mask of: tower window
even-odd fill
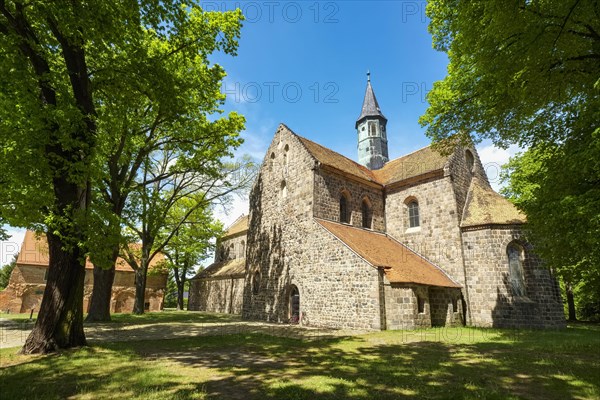
[[[515,243],[512,243],[507,246],[507,252],[509,267],[510,284],[512,289],[513,295],[518,296],[526,296],[523,269],[521,258],[523,253],[522,247]]]
[[[369,129],[369,135],[372,136],[377,136],[377,122],[373,121],[369,121],[368,123]]]
[[[348,197],[345,192],[340,195],[340,202],[339,200],[340,208],[339,206],[340,214],[340,222],[344,223],[348,223],[350,222],[350,218],[348,206]]]
[[[419,207],[418,203],[415,199],[408,204],[409,226],[411,228],[420,226]]]

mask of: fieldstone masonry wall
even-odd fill
[[[411,185],[398,188],[387,194],[386,199],[387,233],[442,268],[459,284],[464,285],[464,277],[459,223],[452,181],[449,175]],[[416,199],[419,205],[420,227],[416,228],[409,228],[407,200]]]
[[[188,310],[193,310],[220,313],[241,314],[244,285],[244,277],[237,278],[211,279],[195,279],[190,281],[190,294],[188,306]]]
[[[371,204],[372,220],[371,229],[382,232],[385,231],[385,223],[383,197],[382,190],[365,185],[348,179],[336,174],[323,171],[316,171],[315,176],[314,199],[314,217],[340,222],[340,196],[342,191],[346,191],[349,195],[348,209],[351,215],[350,224],[358,227],[362,227],[362,205],[363,199],[367,198]]]
[[[463,234],[463,243],[465,247],[465,266],[470,309],[469,325],[488,327],[550,327],[561,328],[565,326],[565,319],[558,284],[550,272],[531,251],[531,247],[524,241],[522,230],[514,225],[509,227],[483,227],[465,230]],[[523,268],[526,293],[526,297],[518,297],[513,294],[510,285],[508,258],[506,251],[508,244],[515,240],[522,245],[525,250]]]
[[[378,271],[369,265],[313,220],[313,207],[314,182],[312,169],[314,162],[297,139],[285,130],[279,130],[267,155],[274,154],[277,161],[279,152],[287,148],[287,164],[275,162],[264,164],[250,198],[251,209],[248,236],[248,257],[246,283],[244,293],[243,318],[287,322],[290,317],[290,293],[293,286],[297,287],[300,294],[300,323],[317,326],[365,328],[380,329]],[[258,293],[252,293],[250,276],[257,268],[260,272],[261,279]],[[285,199],[281,198],[280,176],[289,182]]]

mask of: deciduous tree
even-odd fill
[[[177,287],[176,306],[178,310],[184,310],[184,292],[187,281],[194,273],[200,262],[206,259],[214,248],[214,239],[220,236],[224,230],[221,222],[214,220],[211,205],[196,209],[187,219],[185,223],[180,225],[175,234],[164,248],[164,253],[168,261],[168,267]],[[186,198],[180,201],[170,210],[163,235],[171,232],[187,212],[189,208],[194,206],[197,200]]]
[[[213,82],[223,75],[222,68],[209,68],[204,61],[212,51],[234,52],[239,31],[239,13],[203,13],[198,6],[180,2],[134,1],[16,1],[0,0],[0,138],[3,151],[0,160],[2,173],[0,221],[45,231],[48,239],[50,264],[46,288],[37,321],[23,348],[26,353],[45,352],[85,344],[82,304],[85,260],[90,244],[89,233],[98,231],[90,212],[93,183],[103,178],[104,159],[113,143],[120,143],[121,131],[115,130],[119,114],[112,114],[130,93],[138,94],[151,86],[156,90],[145,94],[152,102],[156,93],[169,90],[185,92],[184,73],[203,72],[201,80],[207,84],[207,91],[195,94],[198,107],[214,102]],[[166,102],[145,103],[139,107],[162,118],[171,118],[173,111],[170,107],[186,100],[176,95]],[[175,65],[191,58],[203,66],[187,71]],[[145,142],[142,134],[124,148],[125,153]],[[197,77],[189,75],[193,83]]]
[[[181,164],[184,158],[196,163],[199,170],[205,165],[211,165],[211,157],[224,157],[242,142],[237,134],[243,127],[243,117],[233,112],[226,117],[214,118],[225,97],[220,90],[225,73],[221,66],[210,63],[209,56],[218,50],[235,56],[242,16],[239,11],[223,12],[205,12],[194,6],[188,12],[179,14],[177,19],[171,21],[173,27],[165,37],[146,30],[134,49],[113,55],[112,66],[114,70],[127,72],[129,76],[121,80],[118,92],[101,93],[100,111],[102,116],[99,126],[100,134],[109,136],[99,149],[101,164],[94,204],[99,228],[94,233],[102,239],[94,242],[102,245],[91,248],[91,256],[94,263],[94,284],[87,321],[110,321],[110,302],[115,271],[114,266],[122,244],[121,232],[124,210],[129,196],[140,184],[138,177],[142,174],[142,164],[151,154],[169,148],[171,152],[177,152]],[[177,171],[165,171],[163,176],[154,176],[154,181],[166,180]],[[137,57],[139,51],[148,55]]]

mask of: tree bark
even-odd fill
[[[93,284],[93,289],[88,314],[85,322],[107,322],[111,320],[110,314],[111,312],[112,287],[114,282],[115,272],[115,265],[116,259],[115,257],[112,267],[108,269],[105,269],[95,266],[93,272],[94,279]]]
[[[568,320],[571,321],[577,321],[575,306],[573,288],[571,283],[570,282],[565,285],[567,301],[568,309]]]
[[[135,282],[136,286],[135,299],[133,313],[140,315],[144,313],[145,309],[144,305],[145,303],[145,293],[147,273],[147,265],[143,262],[140,266],[135,272]]]
[[[181,286],[178,285],[177,290],[177,310],[179,311],[184,310],[184,297],[183,299],[184,291],[183,284],[179,285]]]
[[[59,237],[50,233],[46,235],[48,240],[50,262],[47,282],[40,310],[34,327],[20,352],[26,354],[54,352],[62,348],[76,347],[86,345],[86,341],[83,328],[83,296],[85,273],[85,258],[78,247],[67,251],[65,245]]]

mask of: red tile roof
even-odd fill
[[[465,211],[461,223],[461,227],[465,227],[485,225],[498,225],[521,224],[526,223],[526,216],[513,205],[510,201],[494,191],[493,189],[476,177],[473,177],[468,193],[465,207]]]
[[[191,279],[216,278],[239,278],[244,277],[245,271],[245,258],[238,258],[230,260],[214,263],[210,265],[203,270],[197,274]]]
[[[246,232],[248,229],[249,220],[249,216],[241,215],[240,217],[233,222],[224,234],[223,237],[227,237],[236,235],[240,233]]]
[[[387,162],[384,167],[378,170],[370,170],[364,166],[334,151],[296,134],[290,129],[284,125],[281,125],[290,133],[297,137],[311,155],[320,163],[340,171],[383,186],[388,185],[435,171],[443,170],[450,156],[443,156],[429,146],[421,149],[409,154]]]
[[[382,267],[389,281],[393,283],[409,283],[433,286],[460,288],[459,284],[455,282],[438,267],[406,246],[387,235],[352,226],[319,219],[315,219],[319,224],[349,247],[353,251],[374,267]]]
[[[38,236],[35,232],[27,230],[25,234],[22,246],[17,259],[17,264],[24,265],[30,265],[48,267],[49,263],[49,257],[47,240],[44,234]],[[133,270],[129,264],[123,259],[119,257],[116,262],[115,267],[117,271],[127,271],[132,272]],[[152,269],[164,261],[164,255],[161,252],[154,257],[150,266],[150,269]],[[86,269],[93,269],[94,265],[87,258],[86,263]]]

